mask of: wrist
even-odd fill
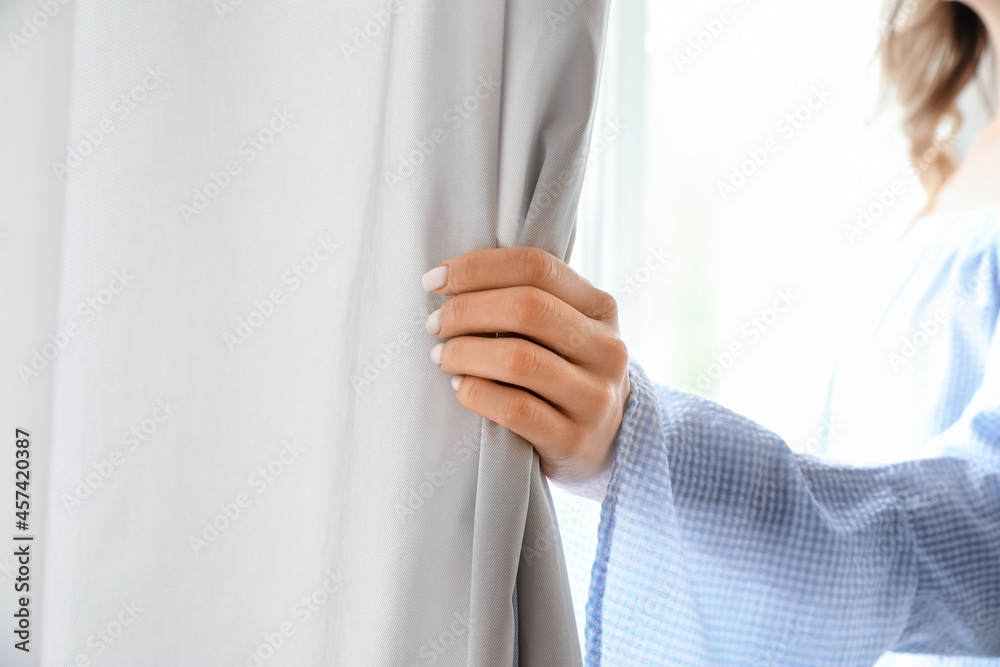
[[[622,412],[622,417],[619,421],[618,428],[612,440],[603,462],[596,471],[591,473],[583,479],[549,478],[556,487],[574,495],[587,498],[602,503],[606,495],[615,464],[619,441],[621,436],[624,417],[628,414],[631,401],[631,393],[625,400]]]

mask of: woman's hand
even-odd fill
[[[518,248],[473,251],[448,260],[423,276],[423,288],[451,298],[427,318],[428,332],[448,341],[434,347],[430,355],[442,372],[456,374],[452,381],[458,400],[467,408],[507,428],[529,441],[540,454],[542,472],[553,480],[569,484],[583,483],[606,471],[613,461],[613,450],[629,393],[627,348],[619,335],[616,299],[586,281],[564,263],[540,249]],[[483,337],[470,334],[515,333],[523,337]]]

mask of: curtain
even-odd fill
[[[32,320],[14,340],[4,392],[19,395],[37,427],[35,468],[47,488],[35,646],[43,664],[170,665],[569,665],[582,664],[557,524],[536,454],[524,440],[462,408],[428,354],[435,341],[423,329],[424,318],[444,300],[419,288],[422,273],[452,255],[478,248],[533,244],[568,260],[592,122],[607,11],[604,0],[270,2],[184,0],[151,7],[78,0],[71,5],[12,2],[3,14],[14,33],[31,32],[1,57],[5,79],[26,84],[4,114],[26,128],[0,156],[12,213],[4,247],[39,276],[17,308]],[[24,27],[39,11],[52,13],[34,33]]]

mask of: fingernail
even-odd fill
[[[432,362],[436,365],[440,365],[441,361],[442,353],[444,345],[443,343],[439,343],[432,348],[430,354]]]
[[[457,392],[464,378],[464,375],[455,375],[451,380],[451,385],[453,388],[453,390]]]
[[[448,266],[439,266],[430,270],[423,275],[421,279],[421,286],[427,291],[433,291],[442,287],[447,283],[448,270]]]
[[[433,312],[427,317],[425,325],[428,333],[435,336],[441,329],[440,318],[441,309],[439,308]]]

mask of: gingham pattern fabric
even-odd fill
[[[870,665],[887,650],[1000,656],[1000,473],[956,457],[865,468],[830,465],[791,451],[775,434],[707,400],[652,385],[639,366],[631,364],[632,394],[603,511],[588,613],[587,650],[590,665]],[[986,435],[996,442],[1000,429]],[[1000,417],[998,406],[989,419]]]
[[[911,405],[914,419],[930,415],[936,425],[929,441],[894,443],[903,452],[934,457],[863,467],[832,463],[792,451],[776,434],[703,398],[652,384],[634,360],[629,367],[632,389],[601,518],[587,610],[586,649],[589,666],[732,665],[873,665],[885,652],[1000,657],[1000,373],[997,331],[996,210],[976,222],[976,234],[954,236],[959,241],[919,255],[922,280],[908,279],[924,293],[915,306],[904,287],[896,291],[883,324],[897,307],[910,309],[909,318],[986,266],[985,296],[970,297],[971,306],[953,316],[922,363],[945,368],[946,383],[922,387],[927,400]],[[1000,665],[997,660],[964,660],[924,657],[912,664]]]

